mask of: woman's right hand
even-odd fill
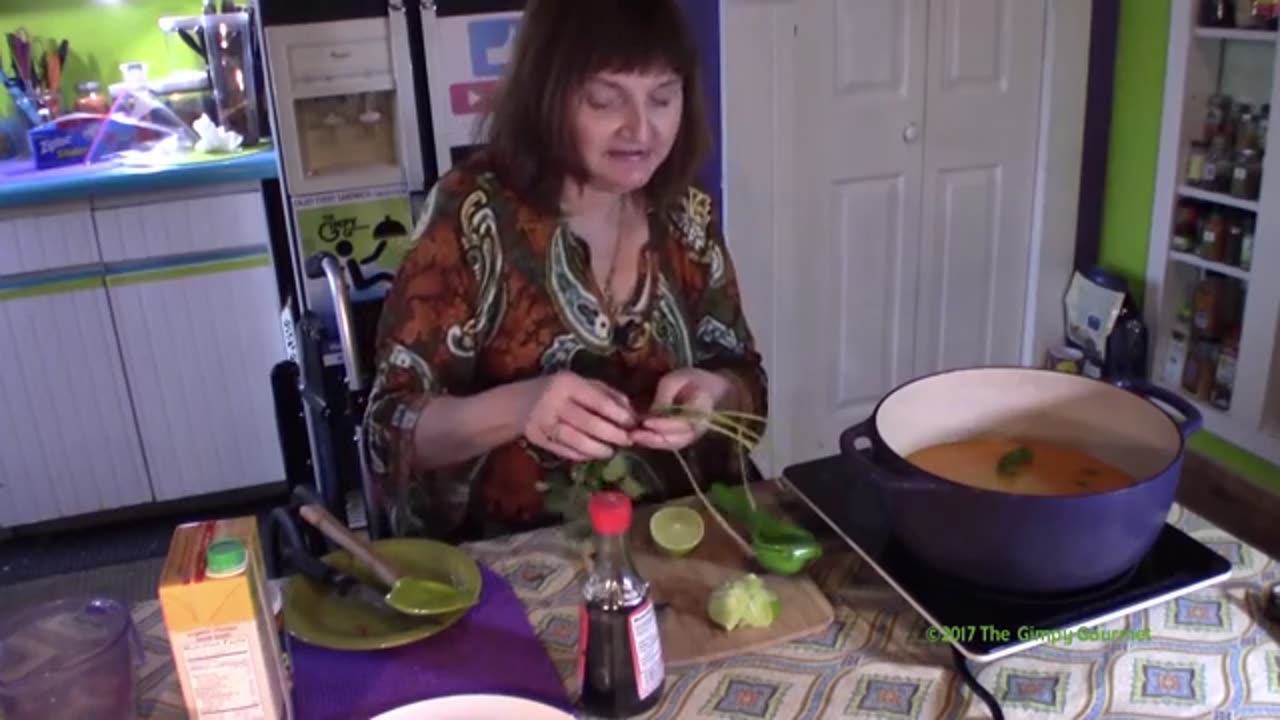
[[[629,432],[638,422],[625,395],[603,383],[566,371],[530,381],[528,397],[523,413],[523,436],[529,442],[568,460],[579,462],[612,457],[615,447],[632,445]]]

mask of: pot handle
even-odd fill
[[[864,451],[856,447],[855,443],[861,439],[865,439],[870,443],[875,443],[872,439],[874,416],[856,425],[849,427],[840,434],[841,455],[847,460],[858,466],[861,471],[878,485],[890,487],[895,490],[922,491],[937,491],[947,489],[943,484],[909,477],[905,477],[879,467]]]
[[[1123,379],[1113,382],[1116,386],[1142,396],[1156,399],[1172,407],[1182,416],[1181,420],[1173,418],[1185,438],[1189,438],[1203,427],[1203,416],[1195,406],[1177,393],[1142,379]]]

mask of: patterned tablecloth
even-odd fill
[[[1280,627],[1262,617],[1260,592],[1280,579],[1280,564],[1186,509],[1174,507],[1169,520],[1234,562],[1233,577],[1223,584],[1101,626],[1108,629],[1149,628],[1151,640],[1074,642],[1040,647],[974,669],[977,679],[997,697],[1007,718],[1280,718]],[[835,548],[811,569],[814,577],[834,603],[836,620],[825,632],[763,652],[669,672],[665,699],[647,718],[759,718],[983,718],[991,716],[953,668],[949,647],[925,640],[923,620],[849,548]],[[467,551],[508,579],[528,608],[530,618],[572,695],[577,695],[574,667],[578,627],[576,609],[582,565],[574,549],[554,529],[470,545]],[[143,669],[141,717],[184,718],[158,605],[149,601],[135,608],[135,618],[146,638],[147,662]]]

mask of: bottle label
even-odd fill
[[[1215,382],[1225,387],[1230,387],[1234,384],[1235,374],[1235,360],[1231,355],[1224,355],[1220,356],[1215,375]]]
[[[1166,360],[1165,374],[1164,378],[1167,383],[1175,385],[1181,381],[1184,375],[1187,350],[1186,344],[1180,340],[1175,339],[1171,344],[1169,354]]]
[[[665,667],[660,635],[652,600],[647,600],[628,615],[629,635],[638,697],[643,700],[661,688],[664,679]]]

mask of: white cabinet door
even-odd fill
[[[916,375],[959,367],[996,364],[1015,365],[1020,361],[1030,255],[1046,0],[929,0],[929,52],[916,56],[927,66],[927,117],[922,135],[924,147],[923,210],[915,363]]]
[[[222,251],[232,251],[242,247],[270,243],[263,198],[261,190],[241,191],[218,189],[214,192],[205,191],[200,194],[185,191],[171,196],[129,196],[101,200],[92,213],[104,263],[113,263]]]
[[[100,277],[17,287],[11,282],[0,293],[0,439],[0,525],[12,526],[152,501],[152,497],[108,306],[107,295]]]
[[[95,237],[93,219],[87,205],[52,205],[36,209],[24,207],[13,210],[0,211],[0,276],[8,276],[95,264],[101,260]]]
[[[265,253],[237,259],[155,268],[130,275],[110,276],[108,285],[144,449],[157,500],[167,500],[280,481],[284,476],[270,383],[270,370],[284,355],[277,317],[278,303],[273,272]]]
[[[798,136],[795,268],[779,292],[782,313],[796,334],[781,345],[797,356],[792,378],[794,417],[783,419],[791,428],[791,462],[833,452],[840,429],[864,418],[879,396],[912,373],[923,157],[926,32],[929,12],[926,0],[800,0],[797,26]]]

